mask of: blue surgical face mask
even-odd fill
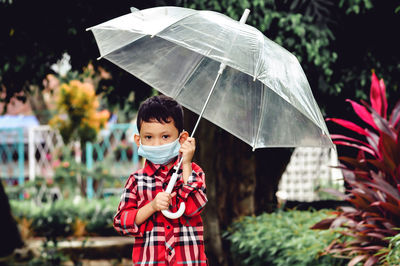
[[[143,145],[142,145],[140,141],[140,145],[138,149],[138,154],[143,157],[155,164],[162,164],[164,165],[169,163],[173,159],[177,156],[179,155],[179,150],[181,146],[179,142],[179,136],[175,141],[167,144],[157,146]]]

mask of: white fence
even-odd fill
[[[282,177],[278,189],[277,196],[282,200],[288,200],[308,202],[322,199],[321,189],[326,188],[333,188],[343,192],[344,190],[344,183],[341,170],[333,167],[338,165],[338,160],[336,150],[325,148],[296,148]]]
[[[40,176],[46,178],[52,178],[54,173],[54,168],[53,163],[55,158],[51,157],[55,150],[62,147],[64,144],[62,139],[60,135],[57,131],[46,125],[34,127],[29,128],[28,154],[29,168],[29,179],[34,180],[36,176]]]

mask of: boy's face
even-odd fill
[[[161,123],[155,119],[148,122],[143,121],[141,124],[141,128],[139,134],[134,136],[137,146],[141,146],[139,140],[141,141],[141,144],[151,146],[157,146],[167,144],[175,141],[179,136],[181,144],[185,141],[188,136],[188,133],[184,131],[179,135],[178,129],[175,127],[174,122],[172,118],[170,118],[168,123]]]

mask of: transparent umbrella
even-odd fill
[[[320,110],[314,98],[306,77],[296,57],[282,47],[270,40],[255,28],[245,24],[249,11],[245,11],[239,22],[219,13],[176,7],[156,7],[143,10],[132,9],[130,13],[89,28],[94,34],[101,56],[142,80],[160,92],[175,99],[186,108],[200,115],[192,133],[192,136],[196,130],[202,116],[247,143],[254,149],[268,147],[334,147]],[[171,192],[177,177],[173,175],[166,191]],[[174,218],[183,212],[182,204],[176,216],[163,210],[164,215]]]

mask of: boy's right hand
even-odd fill
[[[159,192],[156,196],[151,202],[151,205],[154,211],[157,212],[155,211],[167,210],[171,201],[171,200],[176,194],[176,192],[171,193],[163,192]]]

